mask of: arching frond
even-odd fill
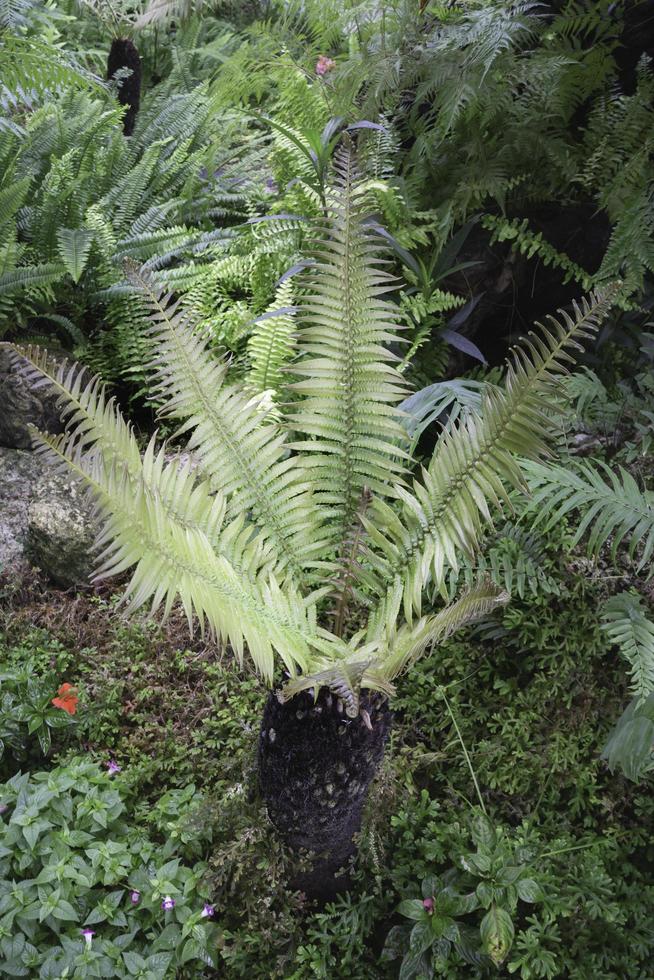
[[[165,446],[156,453],[152,439],[143,457],[131,427],[125,420],[99,377],[90,378],[85,369],[53,358],[45,351],[37,347],[13,347],[9,348],[15,352],[14,366],[35,389],[47,385],[61,396],[61,414],[70,429],[69,434],[57,442],[58,458],[72,462],[77,469],[90,474],[98,481],[105,470],[113,468],[131,484],[135,493],[141,493],[148,499],[156,498],[169,519],[204,534],[213,545],[218,546],[218,533],[223,523],[225,506],[223,497],[210,494],[192,472],[189,459],[184,463],[166,459]],[[102,460],[103,470],[97,468],[97,459]],[[230,560],[234,561],[233,553],[229,552]]]
[[[402,595],[405,614],[409,622],[414,611],[420,612],[422,590],[430,578],[437,589],[443,585],[446,566],[458,567],[457,554],[474,552],[483,524],[491,524],[491,508],[508,504],[508,488],[526,488],[518,457],[534,457],[545,452],[551,425],[546,410],[552,407],[556,392],[556,379],[572,360],[571,350],[582,348],[580,342],[591,338],[611,306],[613,292],[609,290],[595,293],[590,300],[575,306],[574,318],[563,312],[560,321],[550,317],[549,327],[541,327],[541,335],[532,334],[516,351],[507,369],[504,388],[489,388],[484,391],[480,414],[470,412],[444,431],[421,482],[414,481],[413,490],[397,489],[403,506],[399,515],[385,502],[377,499],[364,521],[375,550],[369,550],[369,562],[387,593],[371,620],[374,631],[378,617],[384,620],[395,604],[398,587]]]
[[[281,561],[299,576],[303,564],[320,554],[322,542],[314,533],[317,523],[305,475],[299,474],[294,460],[288,453],[283,432],[269,419],[258,398],[236,385],[224,386],[227,364],[214,359],[195,333],[188,314],[178,301],[174,302],[144,278],[133,272],[129,275],[147,300],[152,320],[148,333],[152,346],[155,395],[165,403],[165,414],[182,422],[180,432],[191,431],[189,449],[196,454],[204,472],[214,488],[224,494],[230,517],[248,516],[262,535],[273,542]]]
[[[631,474],[620,466],[615,473],[605,462],[577,459],[568,461],[565,466],[552,464],[546,466],[533,461],[524,465],[532,500],[529,510],[535,525],[543,523],[547,529],[574,511],[580,512],[581,518],[577,524],[572,543],[577,544],[588,533],[588,549],[595,554],[610,541],[613,558],[622,543],[626,541],[631,558],[637,555],[639,569],[646,567],[654,554],[654,492],[640,488]]]
[[[40,93],[54,91],[60,87],[67,87],[93,91],[95,94],[108,95],[108,89],[102,80],[74,62],[60,49],[35,39],[12,36],[4,39],[0,56],[0,62],[3,83],[10,90],[36,91]]]
[[[396,406],[406,392],[404,382],[393,363],[399,359],[388,347],[399,340],[397,312],[385,297],[393,281],[384,269],[380,240],[364,224],[361,186],[357,184],[352,155],[345,150],[336,163],[336,185],[330,201],[326,228],[308,278],[309,295],[304,304],[297,344],[302,355],[293,370],[304,379],[291,386],[303,398],[297,410],[290,415],[289,424],[307,437],[292,445],[303,454],[302,465],[307,473],[311,472],[317,502],[321,505],[332,544],[338,551],[355,513],[364,485],[384,498],[393,490],[389,478],[401,479],[406,454],[399,447],[408,444]]]
[[[443,642],[456,631],[489,615],[509,601],[510,594],[487,579],[468,589],[457,599],[436,614],[424,617],[411,624],[405,624],[398,630],[392,629],[387,631],[385,636],[380,638],[381,648],[375,663],[375,672],[390,681],[418,659],[428,647]],[[375,638],[369,634],[368,641]],[[366,684],[365,674],[362,682]]]
[[[129,612],[149,603],[153,612],[162,605],[166,615],[176,600],[180,600],[190,622],[196,617],[202,625],[206,622],[215,635],[230,643],[241,662],[245,644],[257,668],[268,681],[272,680],[274,665],[273,651],[277,652],[291,673],[308,666],[312,644],[320,645],[313,607],[289,585],[282,591],[273,575],[253,582],[238,572],[226,558],[216,552],[206,534],[196,528],[171,519],[163,503],[143,485],[139,488],[117,464],[107,466],[99,456],[85,457],[71,442],[70,437],[42,436],[38,437],[47,456],[64,460],[68,470],[83,478],[93,492],[105,525],[98,545],[104,546],[99,577],[110,576],[129,568],[135,569],[126,590]]]
[[[106,547],[100,558],[99,577],[115,575],[129,568],[135,568],[127,592],[130,611],[150,602],[153,610],[163,606],[166,615],[176,599],[180,599],[190,620],[195,616],[232,645],[240,659],[246,644],[258,669],[270,681],[273,669],[273,649],[278,652],[290,673],[309,666],[312,649],[329,649],[328,635],[315,626],[315,598],[303,599],[288,580],[282,593],[274,573],[276,557],[262,535],[254,536],[243,515],[230,522],[227,518],[224,497],[196,478],[189,460],[167,459],[164,448],[156,452],[153,438],[142,459],[136,438],[97,377],[84,384],[84,371],[67,364],[57,365],[47,354],[31,348],[15,351],[21,358],[32,357],[24,371],[30,383],[52,385],[67,397],[63,410],[71,431],[57,437],[34,433],[38,445],[49,458],[82,479],[90,487],[105,524],[99,544]]]
[[[624,592],[611,597],[604,605],[602,611],[602,627],[611,642],[618,646],[622,655],[630,665],[632,691],[639,705],[643,703],[654,691],[654,623],[648,618],[641,596]]]

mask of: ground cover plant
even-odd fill
[[[68,430],[59,436],[31,430],[44,466],[63,467],[88,488],[101,522],[94,583],[64,593],[27,568],[0,570],[0,972],[7,976],[268,977],[292,978],[649,977],[652,954],[651,784],[654,732],[652,270],[652,52],[651,3],[362,2],[128,3],[9,1],[0,10],[0,335],[20,383],[55,389]]]

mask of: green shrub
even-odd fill
[[[0,774],[6,775],[8,770],[13,773],[20,764],[33,761],[39,754],[46,755],[50,752],[53,731],[62,734],[73,726],[77,699],[71,690],[66,699],[66,691],[71,685],[61,681],[61,677],[56,670],[50,669],[40,676],[34,656],[29,656],[20,665],[0,662]],[[10,750],[8,760],[6,756],[6,749]]]
[[[0,971],[3,976],[139,977],[145,980],[175,976],[194,976],[213,960],[210,950],[216,943],[217,927],[211,920],[214,911],[208,906],[203,864],[188,866],[181,862],[185,852],[184,840],[177,834],[161,843],[129,825],[126,784],[119,777],[80,757],[52,771],[18,774],[0,787],[4,810],[0,836]],[[190,793],[176,802],[188,807]]]

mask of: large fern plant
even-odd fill
[[[275,401],[228,379],[228,364],[211,357],[182,306],[136,271],[130,275],[150,307],[149,337],[156,396],[188,442],[183,453],[175,455],[152,439],[143,456],[133,431],[98,378],[90,381],[77,366],[58,366],[39,350],[13,348],[28,361],[30,375],[59,389],[69,422],[66,435],[35,434],[42,453],[79,476],[90,488],[104,522],[98,576],[109,576],[133,570],[126,591],[129,608],[170,609],[179,600],[189,616],[231,646],[240,662],[246,651],[268,683],[274,680],[277,656],[288,674],[281,696],[286,700],[304,689],[330,688],[355,718],[362,687],[391,695],[393,679],[428,648],[508,600],[505,592],[485,579],[473,583],[451,603],[439,603],[437,592],[447,595],[446,574],[479,546],[484,527],[508,504],[508,491],[525,486],[520,460],[545,454],[558,379],[583,341],[590,339],[611,305],[611,291],[598,292],[524,342],[509,361],[503,387],[487,386],[479,410],[466,411],[444,429],[431,459],[414,477],[410,441],[399,405],[407,391],[398,367],[401,340],[398,309],[387,295],[397,286],[385,263],[383,241],[366,221],[365,196],[349,149],[337,156],[324,224],[305,275],[303,303],[297,325],[294,356]],[[427,588],[433,598],[422,608]]]

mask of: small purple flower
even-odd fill
[[[276,194],[278,193],[279,189],[277,184],[273,177],[269,177],[265,183],[265,188],[269,193]]]
[[[215,911],[214,906],[205,903],[200,917],[206,917],[213,918]]]
[[[173,898],[169,896],[165,896],[161,904],[161,908],[165,911],[169,911],[173,909],[175,905],[175,902]]]
[[[132,904],[135,905],[139,903],[140,899],[140,892],[137,890],[133,890],[130,894],[130,899]]]
[[[430,914],[432,914],[434,910],[434,898],[425,898],[422,903],[426,911]]]
[[[8,809],[8,805],[4,804],[0,804],[0,814],[4,814]]]
[[[121,771],[121,767],[113,760],[109,761],[111,762],[106,763],[109,776],[113,775]]]
[[[91,946],[92,939],[95,934],[93,930],[88,927],[81,931],[84,937],[87,945]]]

